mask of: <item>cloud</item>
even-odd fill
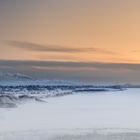
[[[31,51],[49,52],[54,52],[67,53],[71,53],[86,52],[104,53],[105,54],[115,54],[115,53],[106,49],[98,48],[94,47],[86,48],[77,48],[65,46],[53,45],[43,45],[29,42],[15,41],[4,41],[5,44],[10,46],[15,47],[26,50]]]
[[[135,53],[140,53],[140,50],[133,50],[130,52]]]
[[[43,68],[52,67],[57,69],[58,68],[62,67],[63,68],[82,68],[80,69],[85,68],[95,68],[103,70],[106,69],[124,69],[135,70],[140,71],[140,64],[121,63],[110,63],[94,62],[75,62],[67,61],[69,62],[55,61],[29,61],[7,60],[0,60],[0,65],[1,69],[4,68],[12,68],[16,69],[20,67],[24,67],[25,69],[28,68],[42,67]]]
[[[89,63],[85,62],[72,62],[48,61],[32,61],[4,60],[0,60],[0,71],[1,73],[5,72],[10,73],[24,73],[24,75],[28,75],[34,79],[60,79],[75,80],[90,81],[90,80],[94,82],[124,82],[135,82],[140,83],[140,64],[119,63],[105,63],[93,62]]]

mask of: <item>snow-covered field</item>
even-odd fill
[[[58,97],[47,98],[43,98],[43,102],[37,102],[33,100],[29,102],[19,105],[15,108],[0,108],[0,140],[139,140],[140,138],[140,89],[128,89],[121,91],[115,91],[93,92],[77,92],[74,94],[70,94],[66,96]]]

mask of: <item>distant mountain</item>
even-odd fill
[[[23,80],[30,80],[33,79],[29,76],[24,74],[18,73],[0,73],[0,81],[10,81]]]

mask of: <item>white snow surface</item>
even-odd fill
[[[47,102],[38,102],[32,101],[25,104],[22,104],[16,108],[8,109],[4,108],[0,108],[0,140],[86,140],[123,140],[136,140],[140,139],[140,89],[128,89],[128,90],[113,92],[114,91],[108,92],[83,93],[73,94],[66,96],[49,98],[43,99]]]

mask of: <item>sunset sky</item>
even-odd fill
[[[0,72],[8,72],[13,73],[17,72],[30,75],[36,78],[63,79],[77,79],[86,81],[101,82],[125,82],[140,83],[140,0],[0,0]]]

